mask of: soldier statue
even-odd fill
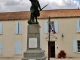
[[[37,17],[41,16],[40,15],[40,11],[43,10],[41,8],[38,0],[30,0],[30,1],[32,5],[30,9],[31,15],[30,16],[30,20],[28,20],[28,24],[38,24]],[[35,17],[36,21],[34,19]]]

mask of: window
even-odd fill
[[[76,23],[76,32],[80,32],[80,20],[77,20]]]
[[[0,42],[0,56],[2,53],[2,42]]]
[[[0,21],[0,34],[2,34],[2,23]]]
[[[16,41],[15,44],[15,54],[22,54],[22,42],[20,41]]]
[[[73,52],[80,52],[80,40],[73,40]]]
[[[50,29],[53,34],[58,33],[58,21],[51,21],[50,24]],[[44,33],[48,33],[49,29],[48,22],[46,20],[44,23]]]
[[[16,33],[17,34],[22,34],[22,23],[20,22],[16,22],[16,27],[15,25],[16,29],[15,31]]]
[[[80,41],[78,40],[77,42],[78,52],[80,52]]]
[[[51,21],[50,24],[50,30],[54,35],[56,33],[55,28],[54,21]]]

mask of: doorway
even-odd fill
[[[52,41],[48,42],[48,56],[52,58],[55,58],[55,41]]]

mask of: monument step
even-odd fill
[[[45,55],[44,57],[39,57],[41,58],[35,57],[33,57],[29,58],[31,57],[21,59],[24,60],[46,60],[46,59]]]
[[[24,57],[43,57],[44,55],[44,51],[42,50],[28,50],[24,53]]]

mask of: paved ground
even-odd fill
[[[21,60],[21,58],[0,58],[0,60]]]
[[[50,58],[50,60],[80,60],[80,58],[64,58],[66,59],[62,58],[61,59],[55,58]]]
[[[61,59],[55,58],[50,58],[50,60],[80,60],[80,58],[64,58],[66,59],[62,58]],[[23,60],[20,58],[0,58],[0,60]],[[48,60],[47,58],[46,60]]]
[[[58,58],[50,58],[50,60],[80,60],[80,58],[60,58],[62,59]],[[48,60],[47,58],[46,60]]]

